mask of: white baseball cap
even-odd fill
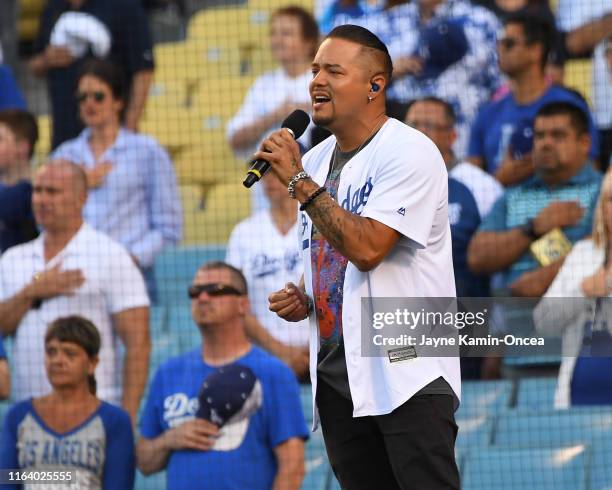
[[[52,30],[50,38],[50,44],[56,46],[62,46],[67,48],[75,58],[81,58],[87,51],[90,47],[95,57],[105,57],[110,50],[112,40],[111,35],[107,27],[98,19],[90,14],[81,12],[65,12],[59,17]]]

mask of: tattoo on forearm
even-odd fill
[[[352,226],[357,232],[357,239],[361,241],[363,231],[358,222],[359,217],[343,210],[329,195],[324,194],[319,198],[315,200],[307,211],[318,231],[327,239],[331,246],[346,256],[345,245],[345,233],[347,225]]]

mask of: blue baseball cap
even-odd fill
[[[509,145],[510,151],[512,158],[519,160],[532,152],[533,148],[533,138],[534,134],[533,127],[533,119],[523,119],[516,125],[510,140]]]
[[[418,75],[418,78],[436,78],[450,66],[463,58],[468,51],[469,47],[467,38],[462,25],[459,21],[443,19],[431,23],[422,30],[420,40],[415,55],[423,59],[424,63],[424,67],[422,73]]]
[[[251,415],[262,405],[263,392],[261,384],[250,368],[239,364],[232,364],[217,369],[204,380],[198,396],[199,406],[195,416],[207,420],[221,428],[212,450],[233,450],[241,445],[247,432]]]

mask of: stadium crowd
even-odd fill
[[[300,227],[297,206],[272,174],[264,176],[252,204],[252,215],[236,224],[226,244],[226,261],[206,262],[191,270],[182,305],[199,334],[190,351],[165,353],[150,373],[154,351],[153,307],[164,307],[155,273],[156,257],[182,244],[187,217],[181,199],[181,179],[173,162],[181,154],[139,128],[149,99],[154,96],[155,52],[147,13],[151,3],[138,0],[48,0],[40,17],[39,32],[27,60],[17,55],[16,33],[5,17],[0,27],[0,127],[0,398],[12,402],[0,428],[0,469],[51,471],[60,466],[74,469],[82,488],[133,488],[137,467],[144,475],[166,470],[168,488],[196,488],[196,480],[210,488],[299,489],[305,476],[304,447],[309,435],[300,401],[299,383],[308,383],[309,357],[306,323],[288,324],[268,310],[268,294],[289,282],[298,283],[303,273],[296,230]],[[310,63],[321,39],[337,25],[354,24],[368,28],[387,44],[395,66],[387,97],[387,114],[424,133],[436,144],[447,166],[449,212],[457,297],[592,298],[592,314],[568,315],[542,301],[531,320],[535,329],[563,336],[565,353],[559,374],[555,406],[612,405],[612,357],[589,358],[582,353],[596,323],[603,323],[599,298],[612,295],[612,184],[612,4],[605,0],[459,0],[317,0],[310,11],[289,3],[270,14],[269,45],[277,68],[258,75],[247,90],[232,96],[243,103],[223,124],[228,150],[245,163],[265,136],[296,108],[310,112]],[[18,82],[17,65],[46,81],[52,133],[49,153],[39,162],[34,156],[41,133],[30,90]],[[498,379],[502,376],[502,357],[461,358],[463,380]],[[576,59],[590,60],[589,94],[565,86],[566,65]],[[546,239],[568,244],[565,251],[547,262],[533,252],[534,245]],[[329,135],[312,124],[299,142],[304,153]],[[597,331],[598,341],[612,346],[612,324]]]

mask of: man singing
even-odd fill
[[[460,371],[458,358],[406,355],[391,362],[393,356],[361,357],[361,299],[375,297],[451,297],[455,295],[450,230],[447,212],[448,191],[445,164],[434,144],[419,132],[385,116],[385,92],[392,75],[392,63],[385,45],[367,29],[345,24],[334,29],[321,44],[312,65],[313,79],[310,85],[314,121],[334,134],[301,158],[298,146],[286,130],[277,131],[264,141],[256,157],[267,160],[292,197],[300,201],[300,242],[303,252],[304,280],[300,287],[290,284],[270,296],[270,309],[289,322],[310,318],[310,359],[312,384],[329,460],[343,489],[459,489],[459,477],[453,451],[457,430],[454,414],[460,395]]]

